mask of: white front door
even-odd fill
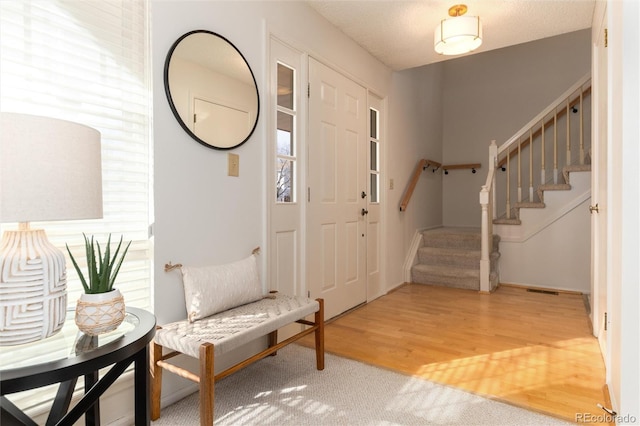
[[[608,96],[607,84],[608,68],[607,49],[605,45],[606,9],[601,19],[597,24],[597,41],[593,48],[594,64],[594,75],[592,76],[594,92],[594,112],[593,116],[594,130],[594,140],[592,144],[592,182],[591,203],[592,207],[597,206],[597,211],[593,211],[591,216],[592,252],[592,314],[593,332],[598,338],[603,358],[607,360],[607,338],[606,327],[607,305],[607,214],[607,162],[608,130],[607,126]]]
[[[310,57],[309,62],[309,118],[307,220],[307,284],[312,298],[325,298],[325,318],[329,319],[359,304],[366,302],[367,295],[366,260],[366,219],[367,201],[365,196],[367,189],[367,96],[366,89],[348,78]]]

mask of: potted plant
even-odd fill
[[[122,238],[112,256],[111,249],[111,236],[110,234],[103,254],[99,243],[93,237],[89,239],[84,233],[85,244],[88,272],[86,278],[67,245],[67,250],[80,279],[85,291],[81,296],[76,305],[75,321],[79,329],[87,335],[98,335],[116,329],[124,319],[125,313],[124,299],[119,290],[113,288],[117,276],[125,256],[131,243],[131,240],[120,254]]]

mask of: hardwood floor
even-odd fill
[[[606,404],[603,392],[605,372],[597,341],[591,334],[588,317],[582,296],[574,294],[554,295],[528,292],[524,289],[502,286],[490,296],[476,292],[410,283],[327,324],[325,331],[325,347],[327,352],[449,385],[526,408],[574,421],[579,412],[601,417],[604,413],[595,404]]]

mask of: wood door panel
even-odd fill
[[[320,245],[322,250],[321,269],[322,273],[321,282],[323,291],[331,290],[336,288],[337,265],[336,261],[337,257],[336,242],[337,238],[336,233],[337,228],[335,223],[324,224],[320,227],[322,228],[321,237],[322,239]]]
[[[366,142],[367,117],[366,110],[366,90],[355,82],[310,58],[309,63],[310,78],[309,121],[309,165],[308,172],[309,194],[307,209],[307,278],[312,297],[323,297],[325,301],[325,318],[330,318],[366,301],[366,223],[360,211],[367,205],[360,194],[366,190],[367,174],[365,167],[367,151]]]
[[[375,274],[379,273],[379,259],[380,235],[379,231],[380,225],[378,222],[372,222],[370,219],[367,225],[367,239],[368,243],[367,250],[367,271],[368,275]]]
[[[362,142],[356,132],[348,130],[344,133],[342,151],[343,159],[345,163],[342,169],[344,172],[344,186],[341,188],[344,195],[344,201],[351,204],[360,203],[360,190],[362,187],[362,180],[364,176],[359,175],[359,169],[356,165],[360,164],[363,160],[360,156],[360,151],[359,146]]]
[[[346,283],[352,283],[358,281],[359,277],[359,241],[361,237],[359,234],[359,225],[357,221],[355,222],[347,222],[345,225],[345,238],[346,242],[345,247],[345,259]]]
[[[337,174],[338,170],[337,165],[337,130],[335,125],[323,122],[321,125],[321,143],[319,149],[319,155],[314,159],[320,162],[317,165],[317,172],[321,174],[320,180],[321,184],[321,202],[326,203],[336,203],[337,179]]]

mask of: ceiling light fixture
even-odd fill
[[[434,36],[434,49],[438,54],[449,55],[457,55],[470,52],[478,48],[482,43],[482,25],[479,17],[473,16],[463,16],[468,10],[467,6],[463,4],[459,4],[451,7],[448,12],[452,18],[443,19],[437,27]]]

